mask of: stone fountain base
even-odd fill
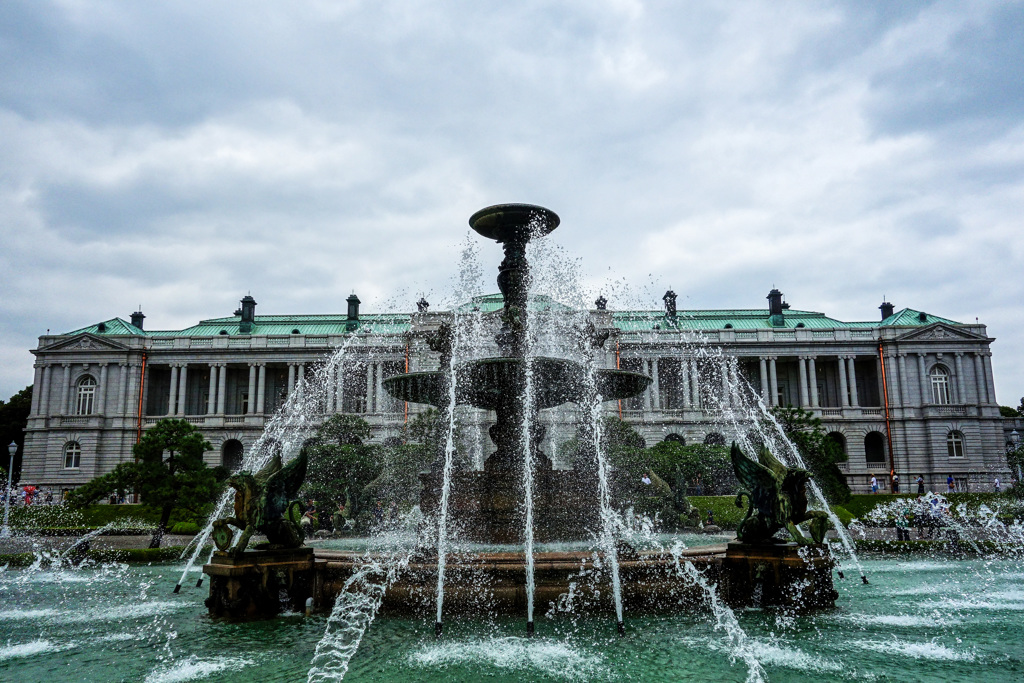
[[[689,560],[718,591],[723,600],[734,607],[776,607],[799,613],[834,607],[837,596],[831,577],[833,562],[826,547],[789,544],[756,547],[734,543],[685,549],[678,559],[663,552],[635,552],[623,547],[619,559],[623,603],[627,613],[670,611],[706,607],[706,595],[680,571],[678,562]],[[316,610],[330,610],[346,582],[366,558],[363,553],[302,549],[292,551],[248,551],[236,559],[218,552],[203,571],[211,577],[210,595],[206,603],[211,616],[250,619],[273,617],[283,611],[300,611],[310,596]],[[525,559],[520,552],[489,552],[448,556],[445,592],[445,614],[468,613],[526,614]],[[535,561],[536,603],[539,613],[547,613],[551,605],[575,612],[609,613],[613,607],[608,570],[596,567],[593,552],[538,552]],[[386,592],[382,608],[383,612],[406,614],[431,614],[435,608],[437,558],[416,558]]]
[[[834,587],[832,576],[834,564],[827,547],[822,545],[799,546],[794,543],[763,545],[753,545],[734,542],[728,544],[724,557],[721,561],[721,576],[720,591],[724,600],[733,607],[777,607],[801,612],[834,607],[838,594]]]
[[[290,550],[247,550],[236,558],[219,551],[214,553],[210,563],[205,565],[202,571],[210,577],[210,594],[205,603],[211,616],[241,619],[256,619],[273,617],[284,611],[300,611],[304,609],[307,598],[312,597],[315,577],[313,548],[304,547]]]

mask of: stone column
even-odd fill
[[[813,356],[808,358],[808,378],[810,394],[811,404],[812,407],[816,408],[820,406],[820,401],[817,388],[816,375],[816,360]]]
[[[771,396],[770,397],[772,406],[778,406],[778,392],[777,369],[777,357],[771,356],[769,359],[769,375]]]
[[[856,358],[854,355],[847,358],[849,373],[848,378],[850,393],[850,405],[855,407],[859,406],[859,399],[857,387],[855,364]]]
[[[247,394],[248,397],[247,414],[255,414],[256,410],[256,395],[257,373],[257,367],[256,363],[249,363],[249,376]]]
[[[180,417],[186,415],[187,391],[187,374],[188,364],[182,363],[179,378],[180,385],[178,394],[178,409],[177,413]]]
[[[689,359],[684,358],[681,360],[680,371],[682,402],[683,409],[687,409],[691,406],[690,383],[690,374]]]
[[[175,364],[171,364],[171,374],[167,416],[174,416],[176,412],[178,387],[179,385],[178,366]]]
[[[994,379],[991,367],[991,353],[988,352],[982,355],[982,360],[984,372],[983,378],[984,377],[989,403],[994,404],[996,403],[996,396],[994,384]]]
[[[130,380],[130,369],[126,360],[119,363],[119,383],[116,413],[127,415],[129,412],[126,402],[128,385]]]
[[[344,365],[340,362],[337,367],[336,376],[336,412],[340,413],[344,412]]]
[[[257,414],[264,414],[265,410],[266,376],[266,363],[258,363],[258,377],[256,403],[256,410]]]
[[[900,385],[901,405],[906,406],[911,403],[908,376],[906,366],[906,353],[899,353],[897,357],[898,361],[898,370],[900,381]]]
[[[224,415],[226,411],[227,368],[225,363],[218,363],[219,369],[217,400],[217,414]]]
[[[328,415],[334,412],[335,384],[335,371],[336,367],[331,363],[325,370],[324,377],[324,400],[323,412]]]
[[[385,392],[383,386],[384,362],[377,363],[375,378],[375,406],[376,412],[382,413],[387,412],[388,406],[388,396]]]
[[[651,361],[652,391],[652,400],[654,410],[661,410],[661,405],[660,396],[659,363],[657,357]]]
[[[931,403],[927,371],[926,373],[925,353],[917,353],[918,361],[919,381],[920,387],[921,405],[925,405]]]
[[[305,364],[300,362],[297,366],[297,373],[296,384],[300,385],[304,384],[305,378]]]
[[[101,415],[106,415],[106,401],[107,391],[106,391],[108,376],[107,363],[100,363],[100,375],[99,386],[97,387],[95,408],[94,412]]]
[[[209,368],[210,376],[208,390],[207,414],[214,414],[216,409],[217,387],[217,363],[209,363]]]
[[[63,382],[62,391],[61,414],[64,415],[69,415],[70,374],[70,364],[66,363],[63,363]]]
[[[42,388],[42,379],[44,372],[44,366],[38,363],[34,365],[34,372],[33,389],[30,410],[30,415],[37,415],[39,412],[40,397]]]
[[[373,413],[373,392],[374,384],[375,364],[371,362],[367,364],[365,413]]]
[[[50,386],[53,379],[53,373],[50,365],[44,364],[42,368],[42,375],[40,391],[39,402],[37,409],[37,413],[44,417],[48,416],[49,410]]]
[[[799,381],[799,399],[801,408],[806,408],[809,404],[809,397],[808,380],[806,364],[806,358],[801,355],[798,359]]]
[[[729,384],[730,380],[729,373],[729,356],[723,356],[720,365],[721,387],[722,391],[721,402],[721,407],[729,407],[731,404],[731,393]]]
[[[984,404],[988,402],[987,395],[987,383],[984,378],[984,370],[980,353],[975,353],[974,357],[976,390],[978,399],[978,404]]]
[[[700,390],[700,380],[698,363],[695,358],[691,358],[689,365],[691,396],[691,407],[694,409],[700,409],[701,405]]]
[[[287,395],[289,396],[293,393],[296,379],[296,372],[295,363],[289,363],[288,366],[287,391]]]
[[[845,408],[850,406],[849,398],[845,358],[845,356],[838,356],[838,365],[840,388],[841,406]]]
[[[765,403],[769,403],[769,384],[767,366],[767,357],[760,355],[759,362],[760,378],[762,399]]]
[[[956,403],[962,404],[967,403],[967,399],[965,390],[965,386],[963,378],[962,352],[956,352],[954,356],[957,392]]]

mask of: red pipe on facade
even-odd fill
[[[140,379],[140,386],[138,404],[137,427],[136,444],[140,443],[142,430],[143,414],[143,405],[144,387],[146,372],[147,356],[146,352],[142,352],[142,359]]]
[[[895,473],[893,446],[891,431],[890,416],[890,406],[887,382],[887,375],[882,343],[880,341],[878,349],[880,364],[882,375],[883,398],[885,411],[886,433],[889,451],[890,467],[890,480]]]

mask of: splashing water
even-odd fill
[[[376,616],[388,589],[399,577],[410,561],[413,551],[407,549],[389,554],[364,556],[362,564],[345,583],[335,602],[323,636],[316,647],[307,678],[307,683],[322,683],[342,680],[347,672],[351,660],[358,648],[366,631]]]

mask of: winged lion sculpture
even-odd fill
[[[736,496],[735,505],[742,508],[744,496],[749,500],[747,512],[737,531],[737,538],[741,543],[758,544],[778,542],[774,538],[777,531],[784,527],[797,544],[822,543],[829,526],[828,515],[822,511],[809,510],[805,486],[811,477],[807,470],[787,467],[771,454],[767,448],[762,448],[759,462],[746,456],[734,441],[730,455],[735,473],[742,487]],[[804,522],[809,522],[811,540],[807,539],[797,527]]]

